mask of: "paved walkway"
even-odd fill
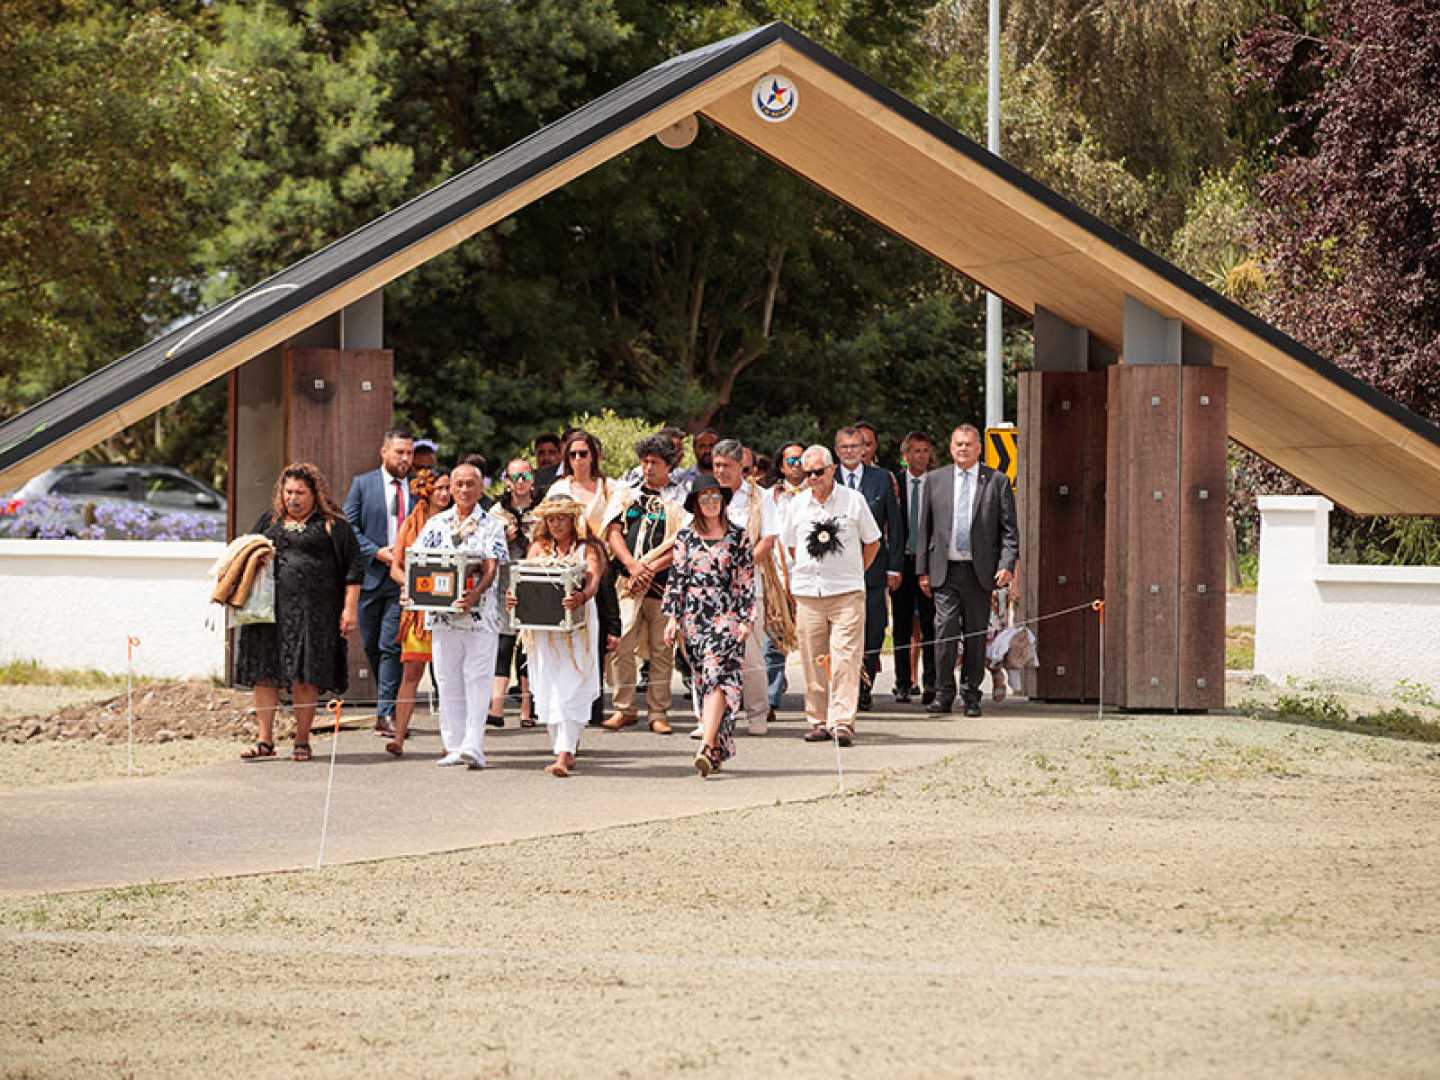
[[[439,746],[433,723],[422,718],[405,759],[395,761],[369,731],[345,731],[340,737],[325,863],[330,864],[421,854],[825,796],[838,790],[835,744],[806,744],[798,737],[805,726],[797,712],[785,712],[764,738],[740,738],[738,758],[720,775],[702,783],[689,764],[697,744],[680,733],[665,738],[637,728],[615,734],[592,729],[582,739],[579,771],[568,780],[556,780],[540,771],[551,758],[546,730],[509,727],[489,733],[486,771],[435,768]],[[311,867],[317,858],[331,744],[329,737],[315,739],[316,759],[305,766],[280,758],[258,763],[229,762],[166,778],[103,781],[0,794],[0,895],[121,886]],[[882,771],[925,765],[979,744],[1092,714],[1092,710],[1006,702],[979,720],[928,716],[915,704],[862,716],[855,746],[840,752],[846,787],[858,787]]]

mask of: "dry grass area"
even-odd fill
[[[6,901],[0,908],[0,1077],[63,1076],[802,1076],[1166,1076],[1424,1077],[1440,1071],[1440,750],[1428,743],[1237,718],[1125,718],[1073,723],[969,752],[843,797],[326,871]]]

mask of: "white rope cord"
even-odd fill
[[[1103,621],[1103,600],[1094,600],[1039,615],[1032,618],[1013,623],[1015,627],[1031,626],[1043,621],[1088,610],[1096,611]],[[911,646],[936,645],[951,641],[963,641],[968,638],[976,638],[988,635],[989,627],[985,629],[915,642]],[[414,697],[394,699],[396,704],[406,703],[416,705],[427,700],[431,718],[436,715],[435,691],[432,686],[427,692],[426,698]],[[1101,701],[1096,719],[1103,719],[1104,641],[1102,632],[1100,640],[1100,659]],[[639,688],[647,685],[642,682],[616,684],[607,687],[611,692],[626,687]],[[740,667],[741,674],[751,671],[768,671],[768,665]],[[862,651],[861,657],[875,653],[883,653],[886,648],[882,648]],[[837,742],[837,769],[843,789],[843,769],[839,763]],[[333,780],[334,750],[332,746],[332,776]],[[327,791],[327,815],[329,797]],[[338,717],[336,731],[338,736]]]
[[[336,760],[340,738],[340,721],[343,702],[338,699],[333,699],[327,703],[327,710],[334,716],[334,725],[328,778],[322,820],[322,827],[315,869],[318,870],[322,867],[328,833],[328,826],[335,773]]]

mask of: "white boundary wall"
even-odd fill
[[[1378,692],[1390,692],[1401,678],[1424,684],[1440,693],[1440,567],[1405,567],[1328,564],[1329,499],[1306,496],[1268,496],[1258,499],[1261,518],[1254,671],[1277,681],[1289,676],[1369,685]]]
[[[0,660],[36,660],[46,666],[123,673],[126,668],[126,639],[132,635],[141,639],[134,658],[137,674],[168,677],[219,677],[224,669],[223,618],[208,604],[213,581],[204,573],[226,547],[220,542],[178,542],[35,540],[0,540]]]

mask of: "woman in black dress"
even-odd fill
[[[709,476],[700,476],[685,503],[694,520],[677,534],[662,610],[669,617],[664,632],[667,645],[682,637],[694,678],[704,742],[693,763],[703,779],[734,755],[734,731],[742,706],[742,672],[746,639],[753,630],[757,607],[752,544],[744,531],[729,521],[725,512],[731,492]]]
[[[267,536],[275,546],[275,623],[241,626],[235,682],[253,687],[259,732],[257,744],[241,755],[247,759],[274,757],[273,724],[282,686],[290,688],[296,724],[293,761],[310,761],[309,735],[320,693],[343,694],[348,684],[348,654],[346,636],[355,630],[363,563],[352,529],[330,496],[323,473],[313,464],[297,463],[288,466],[277,481],[273,507],[261,516],[253,532]]]

